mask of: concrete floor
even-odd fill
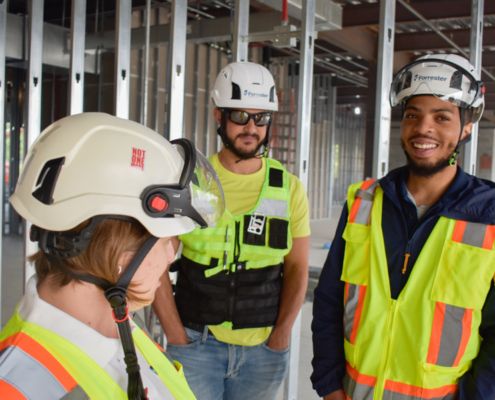
[[[341,207],[334,207],[332,214],[333,218],[328,219],[311,221],[311,232],[309,262],[311,271],[307,294],[302,310],[300,357],[298,387],[298,400],[315,400],[320,398],[313,389],[309,378],[312,372],[311,361],[312,357],[311,328],[313,291],[318,279],[314,278],[322,267],[329,251],[322,248],[324,244],[333,240],[333,236],[340,216]],[[1,299],[1,323],[2,329],[14,312],[15,308],[23,293],[24,270],[23,263],[23,244],[21,236],[11,235],[5,235],[3,239],[2,250]],[[278,400],[283,400],[283,390],[280,391]]]

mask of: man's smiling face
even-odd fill
[[[458,107],[432,96],[414,96],[407,104],[401,126],[401,143],[406,155],[411,172],[420,176],[432,176],[449,166],[449,161],[457,145],[461,128],[460,112]],[[462,139],[471,133],[472,123],[466,123],[463,129]]]

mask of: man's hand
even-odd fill
[[[285,350],[289,346],[290,338],[291,331],[286,332],[282,332],[282,330],[280,329],[274,328],[266,345],[270,348],[274,350],[280,351]]]
[[[338,390],[333,392],[323,397],[323,400],[346,400],[346,397],[344,391],[341,389]]]

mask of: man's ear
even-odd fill
[[[221,122],[222,112],[219,108],[215,108],[213,112],[213,114],[218,124],[221,125]]]
[[[473,123],[471,122],[468,123],[464,125],[466,126],[463,127],[463,131],[461,136],[461,140],[465,139],[469,134],[470,136],[473,127]]]

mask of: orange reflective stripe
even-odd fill
[[[357,197],[354,202],[351,209],[349,217],[349,222],[353,222],[354,224],[362,199],[359,197]],[[375,180],[374,179],[370,179],[370,180],[365,181],[361,184],[360,189],[365,190],[366,190],[372,185]]]
[[[443,325],[445,316],[445,304],[440,302],[436,302],[431,336],[430,341],[427,358],[426,362],[432,364],[436,364],[439,352]]]
[[[14,387],[8,383],[2,380],[0,380],[0,395],[1,393],[3,399],[16,400],[27,400],[25,396],[18,390]]]
[[[428,389],[399,382],[387,380],[385,383],[384,389],[389,391],[403,394],[409,396],[413,396],[414,398],[427,399],[437,398],[449,394],[455,394],[457,390],[458,385],[448,385],[438,388],[432,389]]]
[[[27,335],[22,332],[19,332],[9,337],[0,343],[0,352],[4,349],[10,346],[16,346],[35,359],[49,371],[57,379],[67,392],[69,392],[78,384],[65,369],[43,346]]]
[[[461,243],[464,233],[466,226],[467,221],[456,221],[452,238],[453,241]]]
[[[355,313],[353,326],[350,338],[350,343],[355,345],[356,337],[358,330],[364,302],[367,288],[367,286],[365,286],[359,285],[359,295],[358,304]]]
[[[453,367],[457,367],[459,364],[465,352],[471,333],[471,328],[473,309],[466,309],[462,322],[463,329],[461,342],[457,356],[453,365]]]
[[[495,240],[495,225],[488,225],[486,231],[484,239],[482,248],[490,250],[493,250],[493,248]]]
[[[350,364],[346,361],[346,370],[353,380],[360,384],[364,384],[365,385],[374,387],[376,384],[377,378],[372,376],[363,374],[358,372],[357,368],[352,368]]]

